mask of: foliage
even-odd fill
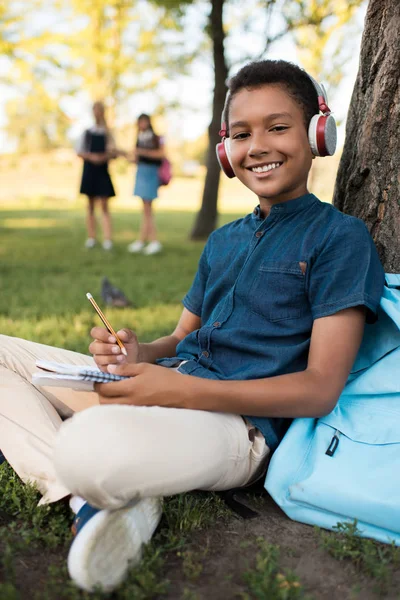
[[[360,532],[356,521],[349,523],[338,523],[334,528],[335,534],[328,533],[317,528],[321,546],[326,550],[335,558],[339,560],[351,560],[352,564],[360,571],[377,580],[378,587],[382,594],[386,592],[391,579],[391,573],[390,566],[398,567],[400,564],[400,548],[392,544],[382,544],[373,540],[360,537]]]
[[[249,569],[243,576],[246,583],[253,597],[259,600],[295,600],[305,598],[303,589],[297,577],[291,573],[282,573],[279,568],[279,547],[268,543],[265,539],[260,537],[256,540],[259,551],[256,555],[254,569]],[[244,593],[243,600],[247,600],[248,596]]]
[[[299,57],[305,69],[316,78],[329,83],[334,87],[339,84],[343,76],[343,69],[354,50],[353,44],[357,32],[354,20],[357,10],[361,5],[365,4],[365,0],[293,0],[285,3],[283,9],[288,28],[293,34],[294,40],[299,50]]]
[[[71,123],[63,108],[65,98],[74,96],[81,101],[101,99],[108,105],[111,125],[115,124],[117,117],[123,117],[127,103],[133,94],[151,90],[159,95],[157,112],[162,113],[168,105],[157,90],[160,83],[177,73],[184,73],[198,47],[188,49],[181,34],[181,27],[165,8],[152,6],[146,2],[126,0],[34,0],[21,18],[18,0],[6,0],[0,12],[0,23],[4,30],[0,37],[0,46],[7,57],[8,72],[5,81],[17,95],[7,103],[8,135],[17,142],[19,151],[44,150],[66,144],[66,132]],[[56,26],[49,31],[49,19],[55,20]]]

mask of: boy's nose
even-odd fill
[[[270,151],[269,145],[265,135],[257,134],[253,134],[248,152],[250,156],[259,156],[264,154],[268,154]]]

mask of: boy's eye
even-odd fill
[[[288,126],[280,125],[276,125],[272,127],[271,127],[270,131],[275,131],[277,132],[284,131],[288,129]]]
[[[237,133],[232,136],[232,139],[237,140],[246,139],[250,134],[247,132],[239,132],[241,133]]]

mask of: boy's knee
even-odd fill
[[[99,508],[119,508],[126,503],[126,499],[121,497],[119,488],[115,483],[115,473],[118,469],[118,463],[124,460],[123,451],[123,443],[119,449],[119,442],[118,424],[112,421],[110,407],[96,406],[75,414],[72,418],[63,423],[57,435],[54,447],[53,458],[55,470],[62,483],[70,490],[72,494],[81,496],[91,504]],[[118,449],[123,453],[120,457]]]
[[[101,407],[93,407],[78,413],[63,423],[57,434],[53,452],[53,460],[56,472],[63,483],[70,489],[73,494],[81,494],[82,483],[90,483],[94,474],[98,474],[101,467],[103,458],[99,452],[102,447],[101,440],[102,436],[101,417],[98,410]]]

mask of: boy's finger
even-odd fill
[[[120,360],[117,356],[111,355],[105,355],[101,356],[99,355],[94,356],[97,366],[106,368],[106,372],[108,372],[107,367],[112,364],[120,364]],[[126,360],[126,358],[121,355],[124,360]]]
[[[135,339],[137,337],[136,336],[132,330],[125,328],[124,329],[118,330],[117,333],[121,340],[125,342],[130,342],[130,341]]]
[[[132,381],[131,379],[122,380],[122,381],[103,383],[95,383],[94,386],[95,391],[101,396],[105,398],[119,398],[123,396],[128,396],[129,392],[131,392]]]
[[[121,350],[117,344],[112,344],[100,342],[96,340],[89,345],[89,351],[94,355],[107,355],[114,354],[116,355],[121,354]]]
[[[110,343],[110,338],[112,338],[115,343],[115,338],[111,335],[107,329],[103,327],[95,326],[97,327],[92,328],[90,334],[93,338],[98,340],[101,341]]]

